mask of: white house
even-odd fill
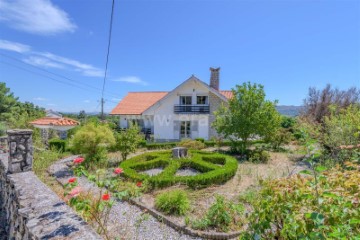
[[[219,90],[219,74],[220,68],[210,68],[211,74],[209,85],[194,76],[192,76],[170,92],[129,92],[110,113],[112,115],[120,115],[120,128],[127,128],[130,121],[136,123],[141,127],[143,132],[154,135],[155,140],[160,141],[170,141],[179,140],[183,138],[203,138],[207,140],[217,135],[216,131],[210,126],[215,118],[213,113],[222,103],[226,104],[228,99],[232,97],[232,91],[223,91]]]

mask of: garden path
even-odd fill
[[[172,228],[160,222],[150,215],[145,213],[139,208],[124,201],[116,201],[113,207],[109,217],[108,230],[111,235],[112,239],[123,239],[146,240],[159,240],[163,239],[170,240],[175,239],[180,240],[201,239],[199,238],[195,238],[178,232]],[[54,176],[59,183],[63,185],[67,183],[68,179],[74,175],[68,166],[76,156],[73,156],[57,162],[48,169],[49,173]],[[88,191],[94,194],[99,194],[100,189],[83,176],[78,179],[78,185],[86,192]]]

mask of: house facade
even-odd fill
[[[130,122],[138,124],[144,133],[153,135],[156,141],[176,141],[185,138],[203,138],[207,140],[213,137],[217,136],[217,132],[210,126],[215,119],[214,112],[223,104],[227,104],[228,99],[232,97],[232,91],[223,91],[219,90],[219,74],[220,68],[210,68],[211,74],[209,85],[196,77],[192,76],[170,92],[131,92],[126,95],[112,111],[110,115],[116,115],[120,116],[119,125],[122,128],[129,128]]]

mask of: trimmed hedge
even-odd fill
[[[61,152],[65,152],[66,148],[66,142],[65,140],[57,139],[53,139],[49,141],[49,145],[50,149],[53,149]]]
[[[149,150],[158,149],[168,149],[173,148],[177,146],[177,143],[175,142],[166,142],[162,143],[147,143],[145,147]]]
[[[134,181],[142,181],[147,180],[151,187],[156,188],[161,188],[173,185],[178,183],[186,185],[193,188],[197,188],[206,187],[213,184],[221,184],[227,181],[235,175],[238,164],[236,159],[227,155],[216,153],[210,153],[198,151],[190,151],[191,158],[177,159],[171,159],[171,151],[161,151],[163,152],[150,153],[146,153],[127,160],[121,163],[120,167],[124,169],[124,176]],[[192,176],[175,176],[177,170],[184,168],[192,168],[200,172],[198,175]],[[150,176],[146,174],[139,173],[139,171],[144,171],[154,168],[163,168],[164,170],[159,174],[155,176]]]

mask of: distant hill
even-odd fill
[[[298,116],[301,110],[302,110],[302,106],[291,106],[293,105],[288,106],[284,105],[281,105],[276,107],[280,114],[288,116]]]

